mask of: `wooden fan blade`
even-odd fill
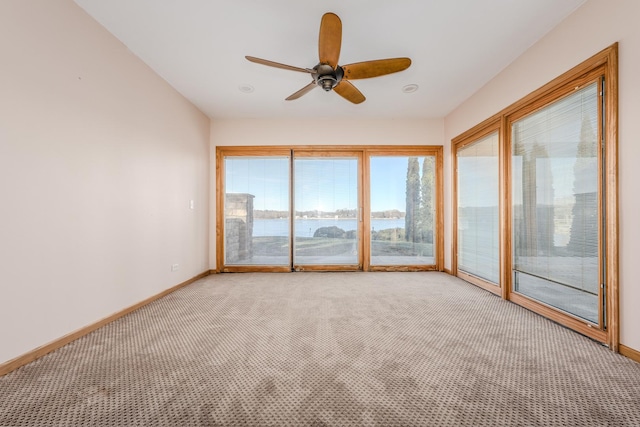
[[[309,92],[317,86],[315,82],[316,81],[313,81],[301,89],[291,95],[284,100],[288,101],[297,99]]]
[[[340,18],[333,13],[325,13],[322,18],[320,27],[319,40],[319,60],[321,64],[330,64],[335,70],[338,63],[341,48],[342,26]]]
[[[350,64],[342,66],[344,73],[344,78],[352,80],[355,79],[362,79],[376,77],[401,71],[407,69],[411,64],[411,60],[408,58],[392,58],[390,59],[383,59]]]
[[[298,67],[291,66],[263,59],[250,56],[245,56],[246,59],[252,62],[268,66],[295,71],[307,73],[313,73],[314,71],[310,69],[306,69]]]
[[[342,80],[333,90],[341,96],[351,102],[355,104],[359,104],[365,101],[365,97],[353,84],[346,80]]]

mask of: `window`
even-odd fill
[[[605,49],[489,119],[452,140],[454,179],[453,273],[594,339],[604,342],[617,351],[619,344],[617,219],[617,44]]]
[[[370,192],[371,208],[369,233],[371,244],[370,256],[372,265],[380,266],[403,265],[435,265],[436,209],[436,156],[399,156],[395,155],[383,156],[370,156]]]
[[[250,156],[225,157],[224,227],[225,231],[224,258],[226,265],[255,265],[288,266],[290,249],[289,178],[289,156],[258,157]]]
[[[599,257],[600,211],[598,194],[600,178],[599,156],[600,150],[598,114],[600,79],[551,104],[512,123],[512,177],[513,291],[586,320],[595,324],[599,324],[599,291],[601,266]]]
[[[380,270],[439,270],[443,266],[442,197],[442,147],[412,146],[341,147],[337,146],[295,147],[217,147],[217,270],[223,271]]]
[[[468,274],[496,285],[500,284],[499,223],[499,133],[495,131],[488,135],[461,146],[456,152],[457,204],[457,268],[459,272]]]
[[[343,152],[339,157],[315,156],[311,152],[309,156],[296,156],[294,163],[294,238],[294,268],[298,270],[309,269],[314,265],[325,266],[356,266],[360,265],[360,234],[361,222],[359,213],[360,205],[358,178],[360,161],[359,156],[345,156]]]

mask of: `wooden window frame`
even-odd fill
[[[226,272],[288,272],[292,269],[288,266],[242,265],[244,266],[232,265],[225,265],[224,254],[224,226],[225,214],[224,207],[225,199],[223,189],[225,188],[224,161],[226,156],[243,157],[276,156],[285,157],[291,157],[291,149],[284,147],[226,147],[218,146],[216,149],[216,268],[215,273]],[[289,209],[291,209],[291,186],[289,189]],[[291,252],[292,236],[289,236],[289,249]],[[291,176],[291,169],[289,173]]]
[[[377,146],[364,149],[364,160],[365,182],[370,183],[370,156],[431,156],[435,157],[436,170],[435,175],[435,190],[436,196],[435,218],[434,265],[397,265],[391,266],[377,265],[371,266],[370,261],[371,251],[370,238],[363,238],[365,245],[364,251],[366,271],[443,271],[444,265],[444,188],[443,181],[444,175],[443,146]],[[365,201],[364,206],[364,230],[371,230],[370,219],[370,192],[368,187],[364,192]]]
[[[504,228],[504,198],[500,196],[505,193],[502,187],[504,180],[504,163],[503,142],[501,128],[502,120],[498,117],[494,117],[487,121],[467,132],[453,139],[451,148],[453,169],[452,190],[452,201],[453,205],[452,216],[453,225],[452,234],[452,265],[451,274],[504,298],[504,287],[505,279],[503,273],[503,257],[499,256],[499,283],[495,284],[482,278],[461,271],[458,267],[458,168],[457,154],[461,150],[496,132],[498,138],[498,187],[499,195],[498,199],[499,233],[499,254],[504,252],[505,239]]]
[[[363,154],[361,149],[354,149],[351,147],[319,146],[321,147],[306,146],[304,147],[291,147],[292,162],[292,166],[297,158],[301,159],[308,158],[354,158],[358,160],[357,183],[357,206],[360,211],[363,207]],[[294,237],[292,233],[291,238],[291,249],[292,251],[291,260],[294,271],[359,271],[363,269],[363,238],[357,242],[359,258],[355,264],[300,264],[296,263],[293,251],[295,250]],[[295,194],[291,190],[291,206],[295,208],[294,203]],[[295,177],[292,172],[290,184],[293,188]],[[360,228],[364,228],[364,222],[360,220]],[[293,208],[291,213],[293,216]]]
[[[296,154],[303,157],[358,156],[360,166],[358,171],[359,189],[359,206],[363,209],[362,235],[359,244],[361,262],[356,269],[366,271],[443,271],[444,265],[444,187],[443,146],[409,146],[405,145],[379,146],[351,145],[340,146],[332,145],[313,146],[304,144],[303,146],[216,146],[216,272],[292,272],[292,267],[254,265],[238,266],[225,265],[224,256],[224,157],[229,156],[247,157],[264,156],[286,156],[293,159]],[[370,227],[369,162],[370,156],[434,156],[436,165],[435,188],[436,196],[435,223],[436,231],[434,265],[416,265],[372,266],[370,262],[370,237],[366,232]],[[306,266],[295,271],[327,270],[334,271],[343,271],[354,270],[353,266],[314,265]],[[290,187],[290,211],[293,207],[293,191]],[[290,186],[293,186],[293,171],[290,171]],[[290,236],[290,251],[293,251],[293,236]]]
[[[618,43],[614,43],[498,113],[452,140],[453,169],[452,174],[453,192],[452,196],[453,212],[452,273],[457,276],[457,225],[456,150],[498,129],[499,134],[500,196],[502,204],[500,208],[500,293],[503,298],[525,307],[591,338],[604,343],[615,352],[619,351],[619,242],[618,207]],[[605,160],[600,165],[604,188],[599,190],[600,205],[606,220],[605,226],[604,245],[599,256],[601,265],[604,255],[606,315],[601,320],[602,328],[585,320],[561,311],[512,291],[512,243],[511,146],[511,123],[538,110],[592,82],[598,78],[604,78],[604,110],[604,126],[600,131],[604,140]]]

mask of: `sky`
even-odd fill
[[[233,157],[225,159],[225,185],[227,193],[247,193],[255,195],[254,209],[288,211],[289,207],[289,157]]]
[[[294,165],[295,175],[295,209],[299,211],[321,210],[327,212],[331,212],[341,209],[358,209],[357,185],[358,167],[356,158],[341,158],[297,158]],[[262,210],[288,210],[289,174],[289,157],[235,157],[226,159],[226,191],[232,193],[249,193],[255,195],[254,208]],[[405,212],[405,201],[407,165],[408,156],[398,157],[380,156],[371,158],[371,210],[375,212],[394,209]],[[420,166],[424,157],[419,157]]]

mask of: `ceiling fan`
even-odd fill
[[[249,61],[263,65],[311,74],[313,81],[301,89],[289,96],[286,100],[296,100],[318,86],[322,87],[327,92],[333,90],[341,96],[354,104],[362,103],[366,98],[349,80],[371,78],[406,70],[411,64],[411,60],[407,58],[394,58],[368,61],[339,66],[338,62],[341,48],[342,32],[342,23],[339,17],[333,13],[324,13],[321,22],[319,36],[319,63],[312,68],[300,68],[250,56],[244,57]]]

